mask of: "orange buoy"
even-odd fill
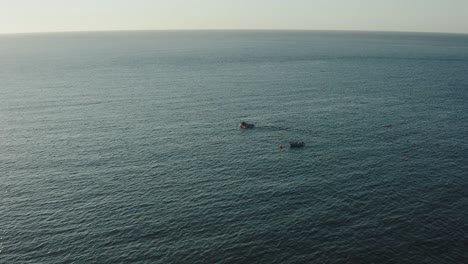
[[[281,143],[279,146],[280,149],[283,149],[283,145]]]

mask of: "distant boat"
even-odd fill
[[[290,142],[290,148],[300,148],[305,146],[305,143],[302,141],[299,142],[299,141],[295,142]]]
[[[255,127],[255,126],[254,124],[250,124],[243,121],[240,123],[240,128],[243,129],[250,129]]]

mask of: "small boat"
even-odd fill
[[[302,141],[298,141],[296,142],[290,142],[290,148],[300,148],[305,146],[305,143]]]
[[[243,129],[250,129],[255,127],[255,126],[254,124],[250,124],[243,121],[243,122],[240,123],[240,128]]]

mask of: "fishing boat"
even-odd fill
[[[243,121],[240,123],[240,128],[243,129],[250,129],[255,127],[255,126],[254,124],[250,124]]]
[[[305,146],[305,143],[302,141],[297,141],[295,142],[290,142],[290,148],[300,148]]]

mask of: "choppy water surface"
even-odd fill
[[[203,32],[134,32],[16,35],[0,35],[0,263],[406,263],[468,263],[468,35],[450,35],[338,32]],[[304,140],[307,145],[302,149],[278,149],[280,143],[286,144],[291,140]],[[242,120],[256,123],[256,130],[240,130],[237,124]]]

